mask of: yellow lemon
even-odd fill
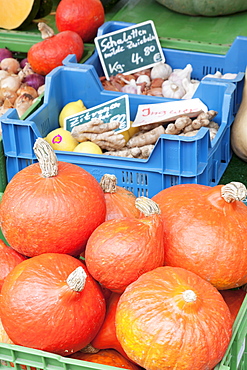
[[[130,122],[130,127],[128,131],[129,132],[129,136],[130,138],[134,136],[133,135],[137,133],[139,131],[139,127],[132,127],[132,125],[133,121]]]
[[[59,117],[59,124],[63,129],[64,127],[64,119],[74,114],[78,113],[87,109],[81,99],[77,101],[71,102],[65,105],[60,112]]]
[[[71,132],[67,131],[62,128],[57,128],[49,133],[45,138],[46,140],[51,146],[54,150],[69,151],[73,151],[78,144],[77,140],[72,137]]]
[[[85,141],[80,143],[75,147],[73,151],[76,152],[84,153],[95,154],[102,154],[102,150],[101,149],[98,145],[94,143],[89,141]]]

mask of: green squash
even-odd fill
[[[37,14],[36,15],[35,19],[38,19],[43,18],[50,14],[52,10],[53,6],[53,0],[40,0],[40,6]]]
[[[217,16],[233,14],[239,12],[247,10],[247,1],[245,0],[186,0],[155,0],[158,2],[173,11],[184,14],[188,15],[197,16],[213,16],[211,17]]]

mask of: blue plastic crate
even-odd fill
[[[233,96],[236,86],[231,83],[217,83],[210,81],[203,81],[198,88],[195,97],[201,99],[208,107],[218,112],[215,121],[221,126],[215,138],[211,142],[208,129],[204,127],[200,129],[197,135],[192,137],[169,135],[161,135],[148,159],[140,159],[57,151],[58,160],[76,164],[87,170],[99,181],[102,176],[107,173],[115,174],[119,185],[133,191],[137,196],[142,195],[151,197],[162,189],[178,184],[187,183],[199,183],[212,186],[218,183],[230,160],[232,154],[230,144],[230,131],[233,120]],[[11,109],[1,117],[4,150],[7,160],[6,164],[8,181],[20,170],[37,161],[33,149],[34,143],[37,137],[44,137],[52,130],[58,127],[58,117],[62,107],[69,102],[81,99],[88,108],[115,98],[122,95],[122,93],[103,90],[94,67],[90,65],[81,65],[80,68],[60,67],[53,70],[46,78],[46,87],[43,104],[25,120],[19,120],[15,109]],[[132,121],[136,114],[138,106],[143,103],[143,96],[131,94],[130,98],[130,117]],[[173,99],[165,99],[149,97],[144,102],[156,103],[160,102],[173,101]]]
[[[244,82],[245,71],[247,63],[246,59],[247,51],[247,37],[239,36],[238,35],[232,44],[226,55],[215,54],[196,52],[165,48],[163,50],[167,63],[172,66],[173,69],[178,68],[184,68],[187,64],[191,64],[193,68],[192,77],[194,79],[201,80],[206,74],[213,74],[219,70],[222,74],[227,73],[235,73],[237,74],[236,78],[224,80],[236,84],[236,90],[233,97],[234,103],[234,115],[237,111],[241,102]],[[98,37],[108,33],[113,32],[132,25],[134,23],[130,23],[115,21],[110,21],[104,23],[98,30]],[[103,71],[98,54],[97,50],[85,61],[86,64],[90,64],[94,66],[97,72],[98,76],[103,76]],[[69,57],[64,60],[65,65],[72,65],[77,61],[73,58]],[[222,81],[222,79],[209,79],[218,82]]]

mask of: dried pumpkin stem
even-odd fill
[[[39,22],[38,24],[38,28],[41,33],[41,38],[44,39],[48,39],[54,36],[55,33],[54,32],[52,28],[47,25],[47,24],[43,22]]]
[[[80,352],[85,353],[94,354],[92,353],[97,353],[101,350],[94,348],[96,347],[94,347],[89,343],[88,345],[80,350]]]
[[[104,192],[105,193],[115,193],[116,191],[116,189],[117,179],[115,175],[107,174],[106,174],[101,178],[100,183],[100,185]]]
[[[228,203],[230,203],[236,201],[243,201],[245,198],[246,200],[247,190],[245,186],[245,185],[240,182],[230,182],[222,187],[221,190],[221,197]]]
[[[81,266],[79,266],[69,275],[66,281],[68,285],[73,291],[80,292],[82,291],[85,285],[87,276],[84,270]]]
[[[186,290],[182,293],[183,298],[186,303],[190,303],[196,301],[197,297],[194,291],[192,290],[188,290],[190,289]]]
[[[146,197],[143,196],[141,197],[136,198],[135,203],[136,208],[142,212],[145,216],[149,216],[153,214],[160,214],[161,212],[159,207],[157,203],[150,199]]]
[[[50,145],[46,140],[42,138],[38,138],[35,143],[33,149],[37,158],[38,159],[42,174],[42,176],[47,178],[50,177],[56,176],[58,173],[58,164],[56,155],[54,151]]]

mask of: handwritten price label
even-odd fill
[[[115,75],[119,73],[128,74],[147,68],[149,68],[161,61],[165,62],[165,59],[157,34],[153,21],[147,21],[133,26],[127,27],[120,30],[103,35],[95,38],[95,45],[97,49],[104,73],[107,79],[111,76]]]
[[[135,119],[131,127],[138,127],[144,125],[153,123],[175,121],[178,117],[186,115],[190,117],[195,117],[202,112],[207,112],[208,108],[199,98],[192,99],[161,103],[153,104],[147,104],[139,105]]]

